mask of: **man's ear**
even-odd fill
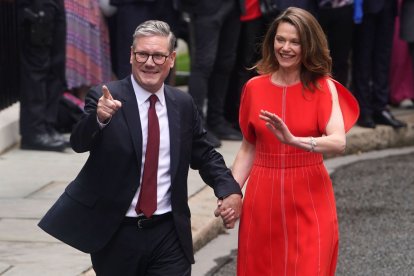
[[[130,51],[130,62],[131,66],[133,63],[134,54],[133,53],[133,46],[131,46]]]
[[[172,60],[170,67],[171,68],[173,68],[175,64],[176,56],[176,51],[173,51],[170,56]]]

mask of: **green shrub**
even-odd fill
[[[176,63],[176,70],[175,85],[179,86],[183,85],[187,85],[190,72],[190,58],[188,53],[183,53],[178,55],[177,54]]]

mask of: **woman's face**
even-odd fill
[[[297,29],[292,24],[285,22],[281,22],[278,26],[275,37],[274,44],[274,52],[280,66],[280,69],[291,70],[300,70],[301,62],[302,58],[301,43]]]

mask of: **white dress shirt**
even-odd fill
[[[170,140],[169,125],[167,113],[167,109],[164,92],[164,84],[160,90],[155,93],[159,100],[155,103],[156,112],[158,117],[160,129],[160,139],[159,158],[157,178],[157,209],[153,215],[159,215],[171,211],[171,195],[170,188],[171,184],[170,169]],[[142,157],[141,176],[140,183],[142,183],[142,176],[145,160],[148,132],[148,119],[149,97],[153,94],[140,87],[131,74],[131,80],[136,97],[138,106],[141,124],[142,136]],[[129,217],[135,217],[138,215],[135,210],[140,191],[140,187],[136,193],[126,214]]]

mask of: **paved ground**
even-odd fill
[[[414,275],[414,191],[414,154],[389,157],[372,161],[366,161],[358,162],[338,170],[332,177],[335,184],[341,236],[340,257],[338,265],[338,275]]]
[[[327,167],[334,171],[331,175],[334,185],[340,229],[340,247],[337,276],[396,275],[406,276],[414,275],[414,238],[412,234],[414,230],[414,147],[405,149],[377,152],[363,155],[357,158],[344,158],[327,163]],[[231,253],[225,256],[217,254],[215,260],[216,266],[210,268],[204,275],[226,276],[235,275],[235,270],[237,250],[235,241],[237,231],[231,230],[230,234],[219,236],[218,239],[224,240],[233,239],[225,249],[216,247],[216,251],[222,251]],[[393,156],[383,157],[390,154],[398,154]],[[340,162],[344,166],[337,166]]]

